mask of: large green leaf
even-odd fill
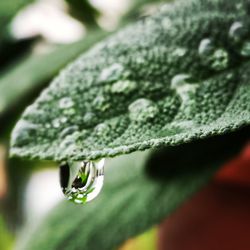
[[[143,173],[143,167],[145,163],[145,153],[137,153],[130,156],[123,156],[115,158],[107,164],[106,180],[103,192],[97,200],[85,206],[79,206],[66,202],[64,202],[53,210],[53,211],[36,230],[26,231],[20,240],[25,242],[19,242],[17,249],[34,250],[42,249],[51,250],[61,249],[70,250],[76,249],[107,250],[114,249],[127,239],[142,232],[156,223],[158,223],[187,197],[204,184],[216,168],[201,168],[196,171],[190,170],[188,174],[172,176],[165,182],[160,182],[152,180]]]
[[[175,145],[198,139],[233,131],[250,123],[250,75],[249,46],[250,36],[248,12],[249,8],[249,1],[205,0],[187,0],[163,6],[159,13],[125,29],[96,46],[67,67],[41,95],[34,104],[27,109],[15,128],[12,139],[12,155],[55,160],[76,159],[94,159],[113,156],[130,152],[169,145]]]

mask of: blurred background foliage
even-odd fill
[[[42,169],[48,185],[49,180],[48,176],[55,176],[56,172],[54,163],[30,161],[15,159],[7,160],[10,133],[15,123],[26,106],[30,104],[48,84],[52,79],[67,64],[96,43],[119,28],[137,19],[142,18],[153,12],[162,1],[156,0],[124,0],[120,1],[110,0],[105,1],[97,0],[12,0],[10,1],[0,1],[0,249],[11,249],[21,227],[29,221],[42,215],[58,201],[62,198],[57,192],[49,198],[39,196],[39,183],[35,180],[43,177],[38,176]],[[121,250],[146,249],[155,249],[156,228],[130,242]],[[52,190],[54,186],[60,191],[55,182],[56,178],[52,178]]]

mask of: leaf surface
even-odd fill
[[[12,155],[34,158],[61,160],[95,159],[129,153],[134,151],[165,146],[172,146],[234,131],[250,124],[250,64],[247,46],[250,40],[249,19],[249,1],[205,0],[186,0],[164,6],[155,15],[128,27],[107,39],[83,55],[65,69],[41,95],[33,105],[26,110],[13,132],[12,141]]]

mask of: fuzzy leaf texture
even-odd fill
[[[165,146],[172,146],[234,131],[250,123],[250,59],[249,1],[205,0],[186,0],[162,6],[158,13],[124,29],[96,46],[67,67],[23,114],[12,135],[12,155],[43,159],[64,160],[95,159],[129,153],[134,151]]]

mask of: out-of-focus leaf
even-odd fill
[[[91,47],[95,42],[104,37],[107,33],[101,31],[88,35],[84,40],[73,44],[65,45],[60,47],[54,51],[48,54],[40,55],[32,55],[21,61],[7,71],[0,79],[0,117],[12,108],[19,105],[23,98],[27,97],[35,89],[39,89],[50,81],[53,76],[57,74],[63,66],[64,66],[76,57],[81,53]]]
[[[249,69],[250,63],[245,50],[242,55],[242,50],[250,37],[250,33],[248,29],[236,44],[231,31],[240,19],[243,27],[249,22],[248,9],[248,1],[240,1],[242,7],[239,11],[239,1],[215,0],[184,0],[175,4],[163,6],[160,12],[149,18],[129,27],[106,40],[68,66],[41,95],[34,104],[27,109],[14,130],[12,144],[12,155],[35,158],[61,160],[95,159],[114,156],[140,150],[165,146],[171,146],[236,130],[250,123],[250,98]]]
[[[3,250],[11,250],[13,246],[13,237],[8,230],[6,226],[2,217],[0,215],[0,249]]]
[[[0,42],[0,44],[4,36],[6,36],[7,30],[8,25],[11,20],[15,15],[19,9],[20,9],[26,5],[34,1],[35,0],[3,0],[1,1],[0,2]]]
[[[98,16],[98,10],[93,7],[89,2],[88,0],[66,0],[66,1],[68,4],[70,9],[69,10],[70,14],[74,17],[81,21],[86,25],[93,26],[93,25],[96,26],[96,19]]]
[[[134,155],[117,157],[108,163],[106,174],[107,178],[103,192],[98,199],[87,205],[82,207],[65,202],[55,208],[53,212],[43,221],[42,225],[32,232],[26,232],[27,242],[21,243],[18,249],[33,250],[44,249],[51,250],[62,249],[69,250],[74,249],[109,250],[119,246],[125,240],[138,234],[158,223],[188,197],[198,188],[203,185],[211,175],[215,169],[210,167],[197,169],[197,171],[190,171],[189,174],[174,176],[170,177],[168,181],[164,182],[153,181],[143,173],[143,168],[145,161],[145,153],[135,153]],[[26,240],[23,235],[22,240]]]

